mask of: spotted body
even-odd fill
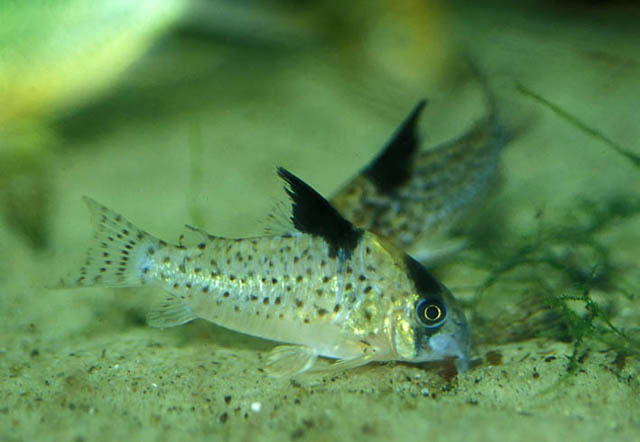
[[[213,236],[199,230],[204,240],[195,246],[171,245],[150,235],[112,211],[90,199],[85,198],[96,224],[96,242],[79,274],[62,282],[62,287],[99,286],[116,287],[150,285],[162,287],[169,295],[161,308],[149,314],[149,324],[164,327],[179,325],[197,318],[202,318],[236,331],[291,344],[276,348],[267,361],[273,374],[292,375],[311,369],[317,355],[344,360],[333,365],[337,368],[348,368],[373,361],[398,360],[418,362],[454,357],[462,370],[468,365],[469,333],[463,313],[450,292],[418,263],[393,244],[373,233],[355,227],[309,186],[286,170],[279,169],[280,176],[286,181],[292,202],[291,227],[287,233],[256,238],[232,239]]]
[[[358,226],[385,236],[406,250],[426,236],[433,243],[433,238],[442,226],[451,227],[464,215],[466,209],[486,194],[497,176],[498,164],[501,152],[512,136],[500,122],[493,101],[487,116],[477,121],[468,131],[458,138],[428,150],[419,151],[420,142],[417,130],[417,122],[426,102],[422,100],[412,111],[377,157],[331,199],[332,204],[348,219]]]
[[[182,249],[173,247],[161,248],[153,258],[152,275],[168,291],[180,298],[194,316],[205,319],[226,327],[256,336],[295,344],[310,345],[321,355],[343,359],[350,359],[361,355],[364,345],[374,346],[380,358],[397,359],[391,340],[391,318],[387,314],[400,299],[408,297],[412,288],[402,286],[404,267],[387,267],[391,258],[389,250],[372,235],[364,234],[349,259],[332,256],[325,240],[307,234],[266,238],[234,240],[222,238],[207,239],[197,247]],[[160,315],[159,325],[164,325]]]

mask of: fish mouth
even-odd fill
[[[455,363],[456,369],[460,372],[466,371],[469,367],[469,363],[470,359],[469,355],[470,351],[470,343],[468,339],[460,338],[454,335],[442,335],[438,336],[432,336],[429,340],[429,345],[435,357],[430,359],[445,359],[455,357],[456,359]]]
[[[469,356],[468,351],[467,353],[460,355],[458,355],[456,360],[455,363],[456,368],[459,372],[463,372],[469,369]]]
[[[470,338],[467,332],[462,340],[457,342],[458,346],[457,358],[456,363],[456,367],[460,373],[461,372],[466,371],[470,365],[470,353],[471,345]]]

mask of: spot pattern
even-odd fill
[[[294,333],[313,333],[314,327],[325,326],[340,332],[357,317],[372,322],[381,319],[369,311],[360,311],[367,298],[378,297],[384,291],[375,289],[376,285],[384,283],[384,277],[376,273],[377,263],[371,245],[363,243],[355,248],[351,258],[346,261],[338,257],[331,257],[329,247],[323,239],[307,235],[286,235],[281,237],[235,240],[216,237],[207,239],[204,246],[200,243],[194,247],[182,249],[170,246],[159,251],[153,261],[158,264],[156,272],[168,290],[179,297],[183,296],[196,315],[224,326],[260,336],[286,341],[287,335]]]

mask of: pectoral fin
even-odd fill
[[[447,239],[440,239],[432,240],[430,246],[421,247],[422,243],[413,247],[410,254],[419,262],[428,268],[445,262],[450,259],[456,254],[468,246],[468,242],[466,239],[458,238],[449,238]]]
[[[346,359],[340,360],[329,365],[325,367],[314,369],[308,371],[309,374],[319,374],[323,375],[330,374],[359,367],[367,364],[375,359],[375,353],[368,353],[355,358],[350,359]]]
[[[306,375],[319,375],[323,376],[359,367],[376,360],[375,353],[368,353],[355,358],[340,360],[331,364],[319,367],[314,365],[318,355],[311,348],[304,346],[280,346],[273,349],[268,355],[265,370],[268,374],[274,377],[292,377],[303,374]]]
[[[317,358],[317,353],[307,346],[287,345],[275,347],[267,357],[265,371],[270,375],[274,377],[292,377],[308,370],[314,363]]]

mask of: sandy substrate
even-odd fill
[[[257,84],[249,75],[239,77],[250,91],[270,87],[264,96],[237,93],[239,85],[207,106],[127,123],[94,135],[73,138],[49,166],[55,191],[52,245],[45,253],[32,252],[6,225],[0,228],[0,439],[8,441],[45,440],[288,440],[569,441],[640,440],[640,361],[630,356],[623,367],[614,363],[616,353],[592,342],[575,375],[566,376],[573,345],[540,338],[518,343],[474,347],[477,366],[449,381],[436,368],[400,364],[374,364],[334,376],[279,381],[262,372],[263,358],[275,344],[234,333],[199,320],[177,329],[159,330],[144,326],[144,317],[158,293],[151,289],[48,290],[46,286],[79,263],[90,234],[88,215],[79,197],[89,194],[156,235],[170,241],[183,233],[183,223],[193,223],[188,211],[190,198],[203,209],[207,230],[227,237],[261,234],[267,213],[283,195],[274,171],[276,164],[287,167],[328,195],[371,158],[414,102],[407,99],[382,117],[369,109],[362,97],[376,94],[361,84],[351,96],[339,69],[328,69],[312,55],[297,59],[294,67],[263,75]],[[516,80],[559,103],[637,153],[640,136],[637,115],[640,92],[640,34],[624,16],[593,15],[563,19],[501,11],[467,13],[452,16],[449,33],[469,47],[510,104],[536,120],[531,129],[503,153],[503,186],[496,197],[501,207],[507,207],[505,223],[527,232],[541,210],[550,224],[579,198],[606,198],[640,189],[640,173],[628,161],[513,90]],[[463,103],[450,104],[451,91],[414,90],[433,99],[422,120],[430,141],[437,141],[464,131],[468,121]],[[625,276],[637,286],[640,223],[637,218],[616,224],[606,232],[615,262],[626,265]],[[438,270],[445,283],[464,298],[475,283],[474,272],[457,263]],[[197,121],[203,136],[203,178],[195,190],[189,185],[193,121]],[[638,327],[638,292],[626,308],[625,327]],[[487,352],[498,352],[502,358],[486,358]],[[220,82],[233,75],[220,73]]]

